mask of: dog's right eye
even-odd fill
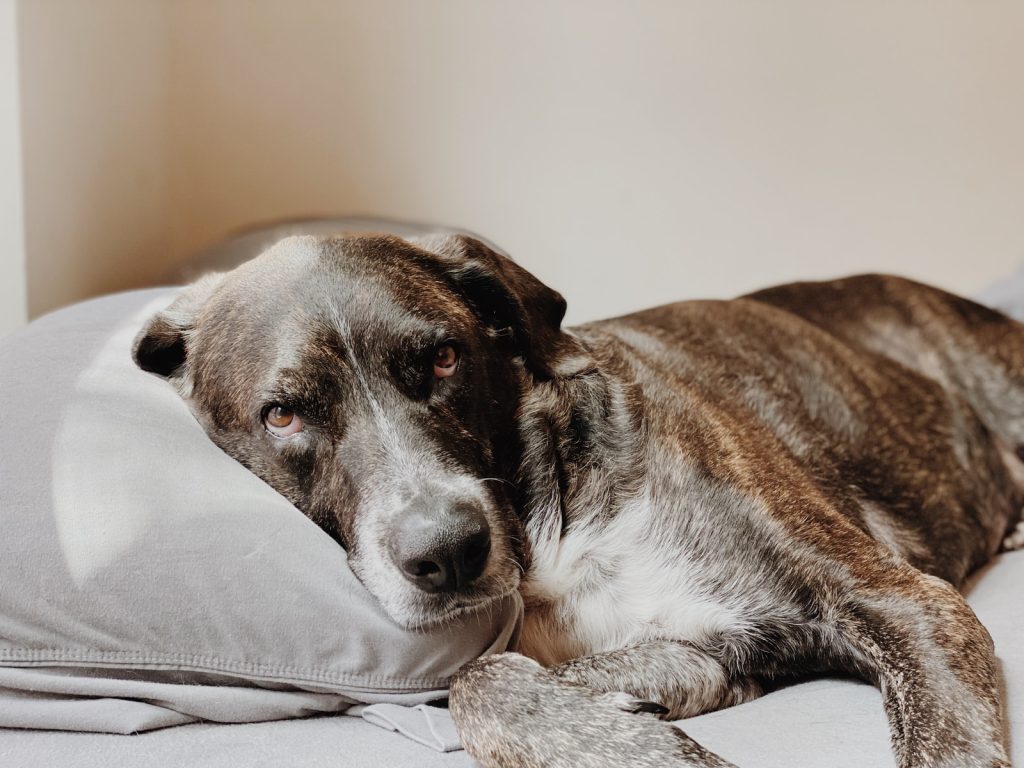
[[[269,432],[276,437],[283,438],[296,434],[303,429],[304,424],[301,418],[293,410],[281,405],[272,405],[265,412],[263,418],[264,425]]]
[[[447,343],[440,346],[435,350],[433,364],[433,374],[437,379],[447,378],[453,375],[457,370],[459,359],[459,354],[453,343]]]

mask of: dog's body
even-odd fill
[[[876,276],[780,287],[726,302],[687,302],[561,331],[564,304],[556,293],[478,242],[462,238],[411,244],[389,237],[288,240],[235,273],[205,281],[152,321],[137,341],[136,358],[144,368],[172,377],[215,441],[281,491],[348,548],[354,569],[396,619],[413,626],[451,616],[518,587],[527,607],[518,651],[472,662],[453,681],[450,706],[468,750],[487,766],[727,765],[649,711],[674,719],[757,697],[763,681],[837,669],[869,678],[882,689],[900,766],[1006,766],[995,660],[989,637],[954,587],[1001,548],[1020,545],[1024,476],[1024,326],[975,304],[902,279]]]

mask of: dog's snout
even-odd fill
[[[425,592],[453,592],[468,585],[482,574],[486,566],[491,547],[490,528],[482,511],[475,505],[467,503],[456,504],[449,508],[431,509],[425,503],[418,501],[403,519],[392,542],[391,556],[403,576]]]

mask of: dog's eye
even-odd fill
[[[436,348],[433,365],[433,371],[436,378],[446,378],[451,376],[456,372],[459,360],[458,350],[451,344],[444,344]]]
[[[273,405],[265,412],[263,420],[267,430],[276,437],[288,437],[301,431],[304,425],[302,419],[293,411],[281,405]]]

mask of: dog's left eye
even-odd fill
[[[265,427],[272,435],[282,438],[296,434],[303,429],[304,422],[293,410],[280,405],[274,405],[266,410],[263,419]]]
[[[446,378],[452,376],[457,370],[459,359],[459,355],[457,350],[453,344],[443,344],[436,349],[433,364],[433,368],[434,376],[438,378]]]

